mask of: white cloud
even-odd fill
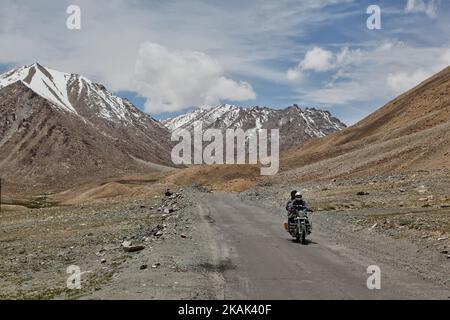
[[[290,81],[294,81],[300,79],[302,75],[300,68],[292,68],[294,69],[289,69],[286,74],[287,79]]]
[[[448,66],[450,65],[450,49],[446,50],[441,56],[441,58],[440,58],[443,64],[443,65]]]
[[[346,12],[337,4],[351,3],[355,0],[293,0],[271,1],[249,0],[244,2],[237,0],[224,1],[182,0],[163,1],[125,0],[76,0],[81,9],[82,30],[69,32],[66,27],[66,7],[74,2],[67,0],[60,1],[46,0],[1,0],[0,5],[0,64],[24,65],[38,61],[55,69],[83,74],[115,91],[135,91],[133,74],[140,45],[147,41],[154,42],[175,50],[200,51],[216,59],[225,73],[232,79],[244,77],[279,84],[286,81],[285,71],[273,65],[273,61],[291,61],[304,45],[297,40],[308,33],[310,29],[332,24],[354,13],[354,9]],[[247,94],[246,84],[233,83],[224,78],[211,93],[209,99],[214,100],[213,96],[228,96],[229,86],[235,86],[235,95],[243,97]]]
[[[319,47],[315,47],[306,53],[304,59],[294,68],[289,69],[287,72],[287,78],[291,81],[298,80],[302,75],[306,71],[310,71],[321,72],[328,71],[334,69],[335,57],[331,51],[325,50]]]
[[[334,68],[334,57],[332,52],[323,49],[318,47],[316,47],[306,53],[305,57],[301,63],[300,61],[299,68],[307,71],[310,70],[320,72],[327,71]]]
[[[351,50],[345,46],[339,53],[335,54],[331,51],[319,47],[315,47],[308,51],[307,51],[302,61],[300,61],[296,67],[292,68],[287,71],[287,78],[291,81],[298,80],[304,73],[309,71],[316,72],[325,72],[335,70],[351,62],[355,62],[354,60],[359,58],[360,50]]]
[[[389,73],[386,81],[388,85],[394,92],[399,93],[404,92],[411,89],[425,80],[441,69],[449,65],[450,65],[450,49],[446,49],[439,57],[438,53],[434,63],[428,66],[428,68],[425,67],[416,69],[409,72],[401,71],[393,73]]]
[[[408,90],[412,88],[420,83],[425,80],[432,75],[428,70],[428,72],[423,69],[419,69],[410,73],[408,72],[402,72],[390,73],[387,78],[387,82],[388,86],[396,92],[403,92]]]
[[[438,8],[440,4],[440,0],[407,0],[405,11],[408,13],[418,13],[416,12],[428,14],[427,15],[431,18],[435,18],[436,17]]]
[[[180,111],[191,106],[219,104],[221,100],[243,101],[256,99],[256,95],[249,83],[236,81],[226,78],[223,69],[217,61],[204,53],[193,51],[171,51],[165,47],[154,43],[146,42],[141,45],[135,69],[135,87],[139,94],[148,99],[146,103],[146,111],[156,113]]]
[[[310,87],[306,87],[307,81],[303,81],[299,87],[293,84],[299,95],[299,99],[307,103],[333,105],[347,105],[362,102],[369,102],[376,98],[386,101],[412,88],[432,75],[446,67],[450,64],[450,49],[446,47],[435,47],[427,48],[411,46],[403,42],[395,41],[388,41],[363,49],[341,49],[339,53],[334,55],[336,61],[332,76],[326,76],[327,81]]]

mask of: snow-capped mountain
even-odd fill
[[[103,86],[92,82],[83,76],[56,71],[36,63],[30,66],[24,66],[0,75],[0,90],[3,88],[19,81],[39,95],[49,101],[53,103],[53,106],[61,110],[82,116],[85,112],[79,102],[84,102],[88,104],[89,112],[94,111],[98,116],[111,121],[121,121],[129,123],[140,118],[148,118],[147,115],[141,112],[127,101],[114,95]],[[158,121],[152,121],[157,125],[159,125]]]
[[[244,130],[273,129],[280,129],[280,145],[281,149],[286,149],[296,145],[301,144],[310,139],[322,137],[345,128],[344,124],[328,112],[311,108],[302,109],[296,105],[290,107],[285,109],[274,109],[266,107],[261,107],[243,108],[238,106],[226,104],[222,104],[214,107],[206,107],[198,108],[191,112],[162,122],[169,130],[173,131],[181,128],[191,130],[196,122],[201,121],[204,130],[211,128],[224,130],[240,128]]]
[[[115,96],[102,85],[94,83],[83,76],[56,71],[36,63],[32,65],[19,68],[0,75],[0,146],[2,150],[0,157],[0,173],[4,178],[27,184],[31,183],[48,186],[63,182],[69,185],[75,184],[75,180],[79,180],[101,176],[112,176],[146,170],[155,164],[170,165],[170,132],[160,123],[142,112],[127,100]]]

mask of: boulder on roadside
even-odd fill
[[[145,246],[139,245],[138,246],[134,246],[124,247],[123,248],[125,252],[136,252],[141,251],[145,249]]]

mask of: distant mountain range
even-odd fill
[[[89,180],[146,171],[159,165],[171,165],[170,155],[171,149],[170,132],[159,122],[142,112],[128,101],[115,96],[103,86],[92,82],[83,76],[56,71],[36,63],[32,65],[19,68],[0,75],[0,173],[6,183],[17,188],[29,188],[39,190],[58,189],[71,186]]]
[[[161,122],[171,131],[183,128],[192,131],[195,123],[201,121],[203,125],[204,130],[212,128],[222,130],[239,128],[245,130],[272,129],[276,128],[280,130],[280,148],[284,150],[294,146],[299,145],[311,139],[323,137],[327,135],[346,128],[345,124],[334,117],[327,111],[318,110],[313,108],[307,108],[303,109],[296,105],[283,109],[274,109],[267,107],[259,107],[245,108],[234,105],[224,104],[213,107],[207,107],[199,108],[189,113],[170,119]]]
[[[223,130],[240,128],[244,130],[280,129],[280,146],[282,150],[293,147],[315,138],[319,138],[343,129],[345,125],[326,111],[309,108],[302,109],[296,105],[282,110],[265,107],[244,108],[227,104],[206,108],[200,108],[190,113],[160,122],[139,110],[130,101],[117,97],[102,85],[94,83],[81,75],[60,72],[37,63],[12,70],[0,75],[0,173],[10,192],[22,192],[32,190],[39,192],[55,192],[88,182],[164,169],[173,165],[170,156],[173,144],[170,138],[170,131],[182,128],[191,130],[195,121],[202,121],[204,129],[214,128]]]

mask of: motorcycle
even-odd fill
[[[309,209],[298,210],[292,209],[289,213],[288,223],[285,223],[285,228],[287,232],[299,242],[304,245],[306,242],[306,237],[311,234],[312,230],[312,226],[309,220],[307,213],[313,211]]]

